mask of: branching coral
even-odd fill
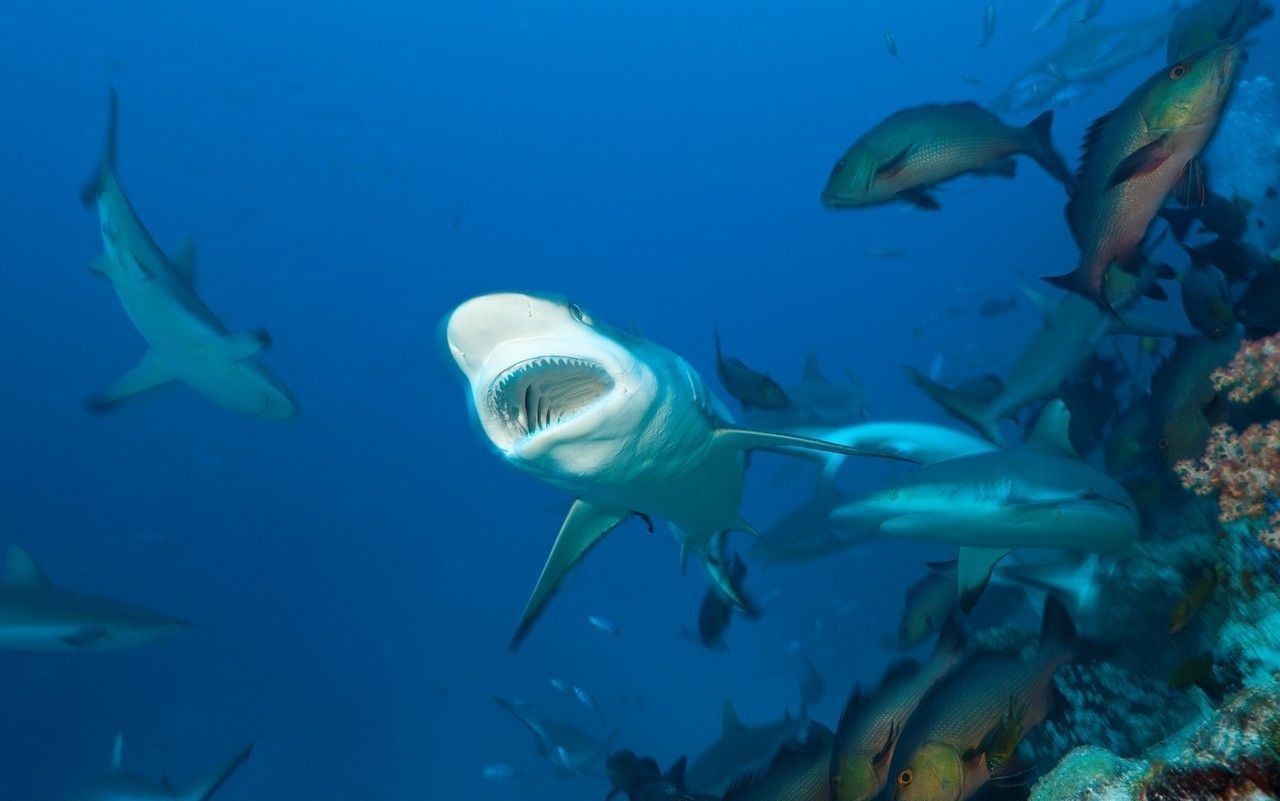
[[[1258,532],[1259,538],[1271,548],[1280,549],[1280,420],[1265,425],[1255,424],[1240,433],[1225,425],[1212,430],[1203,456],[1198,460],[1182,460],[1175,465],[1174,471],[1186,488],[1199,495],[1217,495],[1221,521],[1225,523],[1240,520],[1265,521],[1264,528]],[[1236,403],[1248,403],[1268,393],[1280,402],[1280,333],[1268,338],[1244,342],[1230,364],[1212,374],[1213,387]]]
[[[1230,400],[1239,403],[1248,403],[1268,392],[1280,401],[1280,333],[1267,338],[1244,342],[1228,366],[1215,371],[1211,377],[1214,388],[1219,391],[1226,391]]]

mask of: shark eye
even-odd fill
[[[913,774],[911,770],[907,769],[902,771],[897,778],[897,782],[898,786],[903,787],[910,785],[913,779]]]
[[[579,322],[584,322],[584,313],[581,307],[576,304],[569,304],[568,310],[572,317]]]
[[[1177,80],[1183,77],[1187,72],[1187,68],[1185,64],[1177,64],[1170,69],[1169,76],[1172,80]]]
[[[829,177],[833,178],[837,175],[843,170],[844,166],[844,161],[842,160],[836,163],[833,168]]]

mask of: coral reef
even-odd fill
[[[1280,420],[1256,423],[1239,432],[1226,425],[1213,428],[1201,459],[1179,461],[1173,469],[1184,487],[1197,495],[1218,497],[1219,518],[1224,524],[1248,519],[1262,543],[1280,551]],[[1228,367],[1213,372],[1213,387],[1235,403],[1247,404],[1267,394],[1280,401],[1280,335],[1244,342]]]
[[[1071,752],[1052,772],[1037,782],[1032,791],[1031,801],[1193,801],[1216,799],[1274,799],[1280,791],[1280,742],[1280,680],[1275,675],[1235,695],[1215,713],[1195,723],[1149,751],[1142,759],[1126,760],[1098,747],[1083,747]]]

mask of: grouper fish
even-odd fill
[[[92,263],[91,270],[110,282],[125,310],[149,348],[137,366],[84,403],[91,412],[100,413],[157,388],[180,382],[226,408],[274,420],[294,418],[299,407],[291,392],[259,361],[260,353],[272,343],[265,329],[233,334],[197,295],[194,250],[188,245],[172,260],[161,250],[133,208],[118,179],[116,169],[118,101],[112,91],[106,139],[101,164],[81,193],[82,202],[97,209],[104,254]]]
[[[1195,160],[1212,135],[1237,70],[1241,49],[1230,43],[1201,53],[1162,69],[1134,90],[1119,106],[1096,121],[1087,133],[1077,187],[1066,208],[1069,227],[1081,251],[1077,267],[1070,273],[1046,278],[1053,285],[1084,296],[1105,310],[1114,313],[1104,286],[1111,265],[1135,267],[1141,262],[1142,244],[1151,223],[1175,187],[1182,181],[1184,194],[1192,202],[1203,198],[1202,174]]]
[[[1023,153],[1038,162],[1048,173],[1070,188],[1075,180],[1049,139],[1053,112],[1044,112],[1024,128],[1007,125],[991,112],[972,102],[924,105],[896,112],[867,132],[851,146],[833,168],[821,198],[827,208],[857,208],[904,200],[919,208],[933,210],[941,207],[929,190],[943,182],[966,173],[993,174],[1012,177],[1017,169],[1013,156]]]
[[[829,775],[832,801],[869,801],[883,790],[887,782],[896,746],[905,728],[909,726],[919,704],[929,691],[958,665],[964,656],[965,646],[963,633],[953,618],[944,629],[930,661],[924,666],[910,659],[897,663],[886,672],[879,685],[869,696],[863,696],[857,689],[852,693],[840,718],[831,755]]]
[[[1087,656],[1086,649],[1076,638],[1074,626],[1062,604],[1052,598],[1046,602],[1040,645],[1030,657],[1014,653],[983,653],[970,658],[921,702],[920,709],[899,743],[893,769],[893,801],[965,801],[1012,763],[1011,759],[1022,737],[1046,719],[1054,697],[1052,680],[1059,667]]]

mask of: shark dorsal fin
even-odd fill
[[[731,702],[726,700],[723,707],[722,716],[722,732],[733,732],[742,730],[744,727],[739,718]]]
[[[827,380],[820,368],[817,355],[813,352],[809,352],[805,360],[803,368],[803,378],[808,381],[826,382]]]
[[[196,247],[194,241],[189,237],[185,237],[179,244],[173,260],[173,266],[175,270],[187,284],[194,288],[196,284]]]
[[[1069,437],[1070,413],[1065,403],[1060,399],[1055,399],[1047,403],[1040,415],[1027,441],[1027,445],[1043,450],[1063,454],[1078,458],[1078,454]]]
[[[10,544],[6,557],[3,573],[0,577],[0,587],[11,589],[38,589],[52,587],[51,583],[27,552],[18,546]]]
[[[118,773],[122,771],[123,767],[123,752],[124,742],[122,733],[117,733],[113,745],[110,765],[109,768],[112,773]]]

